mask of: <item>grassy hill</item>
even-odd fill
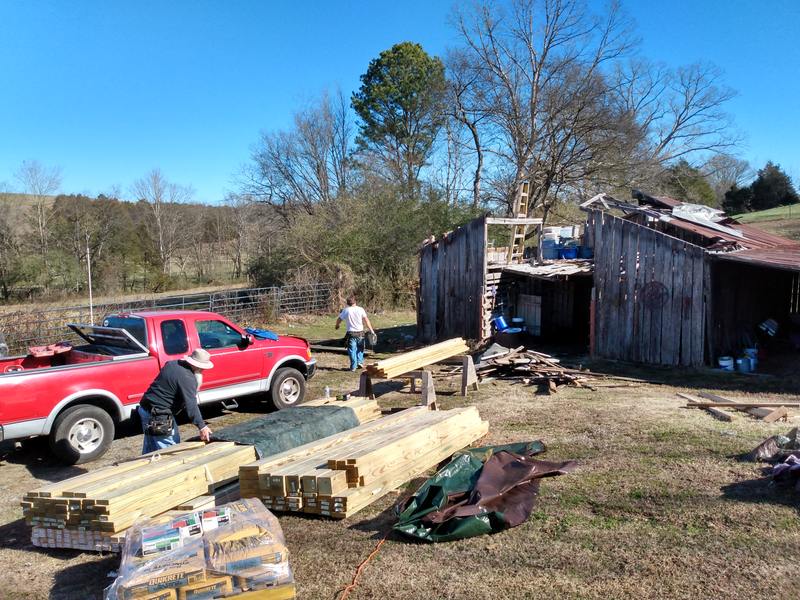
[[[800,218],[800,205],[789,205],[766,210],[738,215],[731,217],[743,223],[753,223],[763,221],[769,221],[787,219],[796,219]]]

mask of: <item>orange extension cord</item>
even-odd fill
[[[345,588],[339,600],[344,600],[346,595],[349,590],[354,588],[357,580],[360,575],[362,569],[378,551],[388,536],[392,531],[392,529],[390,529],[383,538],[378,544],[376,548],[361,564],[358,568],[353,580],[352,584]]]
[[[359,566],[357,570],[352,583],[343,590],[340,600],[344,600],[348,591],[354,588],[363,568],[379,550],[382,545],[392,531],[390,528],[378,544],[375,549]],[[482,438],[477,446],[481,446],[490,433],[487,431],[486,435]]]

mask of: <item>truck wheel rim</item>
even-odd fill
[[[68,438],[70,445],[75,449],[82,454],[88,453],[93,451],[101,445],[104,435],[104,431],[100,422],[94,419],[86,418],[75,423],[70,430]]]
[[[285,403],[292,404],[298,400],[300,393],[300,385],[295,379],[290,377],[283,382],[281,389],[281,394]]]

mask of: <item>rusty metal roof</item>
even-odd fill
[[[607,195],[600,194],[580,206],[584,208],[593,208],[599,204],[606,208],[621,210],[627,216],[633,213],[641,213],[652,219],[661,221],[669,225],[701,236],[709,242],[706,247],[711,249],[734,246],[743,249],[766,249],[784,246],[800,248],[799,242],[766,232],[750,225],[744,224],[730,218],[722,219],[718,224],[727,228],[741,231],[742,237],[732,235],[723,231],[681,218],[672,214],[672,207],[680,206],[681,202],[668,197],[652,197],[648,196],[637,205],[622,201]]]
[[[800,271],[800,244],[796,243],[792,245],[776,246],[769,248],[761,248],[741,250],[730,252],[711,253],[711,256],[715,259],[725,260],[794,271]]]

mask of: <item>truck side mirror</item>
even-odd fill
[[[253,335],[251,334],[243,334],[244,341],[245,341],[247,345],[251,345],[255,344],[255,339]]]

